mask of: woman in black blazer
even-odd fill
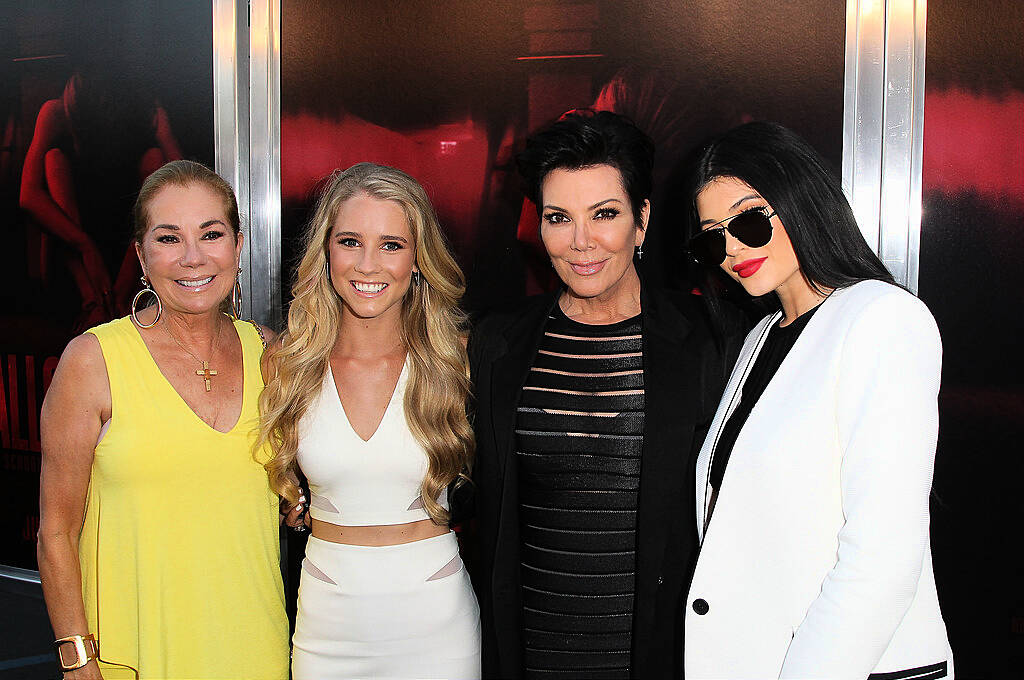
[[[491,315],[476,325],[468,345],[475,397],[477,548],[473,578],[481,605],[484,677],[571,678],[677,677],[681,675],[682,608],[696,551],[693,464],[742,338],[742,322],[725,331],[712,328],[701,297],[642,286],[633,258],[640,258],[650,207],[653,144],[634,124],[612,113],[574,112],[532,137],[517,161],[541,217],[541,239],[564,286],[559,292],[532,298],[516,311]]]

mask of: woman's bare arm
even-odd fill
[[[40,527],[38,536],[37,555],[43,592],[52,627],[57,638],[97,632],[88,629],[82,597],[79,544],[95,447],[103,423],[111,417],[111,398],[105,365],[98,339],[89,333],[73,339],[64,351],[42,405],[41,428],[42,459],[40,489]],[[70,678],[99,678],[99,670],[93,661],[87,667],[66,675]]]

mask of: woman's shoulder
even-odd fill
[[[836,300],[844,313],[852,318],[864,320],[890,321],[899,324],[928,322],[934,326],[934,319],[924,302],[902,287],[888,282],[876,280],[865,280],[836,291],[832,295]]]
[[[116,339],[130,338],[134,335],[140,337],[130,316],[125,316],[93,327],[89,329],[79,337],[90,336],[94,336],[102,344],[118,340]]]
[[[473,315],[471,323],[471,339],[489,337],[502,333],[525,318],[542,314],[552,307],[554,300],[551,293],[546,293],[527,297],[513,304],[484,311]]]
[[[842,330],[848,339],[861,338],[862,344],[879,345],[910,341],[917,342],[923,352],[928,346],[938,348],[941,344],[935,319],[924,302],[902,287],[883,281],[870,280],[857,283],[833,293],[835,312],[831,326]]]

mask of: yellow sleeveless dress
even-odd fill
[[[270,489],[264,469],[251,457],[258,426],[258,398],[263,386],[259,365],[263,343],[250,323],[234,321],[243,354],[243,398],[240,418],[232,430],[223,434],[208,426],[192,411],[163,376],[129,317],[90,329],[100,342],[110,384],[113,411],[109,427],[95,451],[80,547],[84,603],[90,631],[98,635],[101,659],[135,668],[143,679],[286,679],[289,671],[288,630],[279,562],[278,500]],[[129,671],[101,663],[105,680],[135,676]]]

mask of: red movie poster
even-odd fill
[[[466,306],[475,312],[545,288],[553,282],[550,265],[537,254],[537,219],[532,207],[524,207],[512,158],[529,132],[574,108],[606,109],[627,115],[651,135],[657,146],[655,195],[644,263],[647,275],[672,284],[686,285],[687,265],[682,250],[683,207],[671,184],[684,153],[705,137],[749,119],[774,119],[801,131],[838,166],[841,160],[845,2],[755,3],[733,0],[694,3],[660,0],[580,0],[483,3],[443,0],[370,3],[299,0],[282,4],[281,147],[285,301],[295,257],[294,246],[318,181],[333,170],[367,160],[396,166],[415,176],[426,188],[469,281]]]
[[[125,314],[139,285],[138,262],[130,245],[131,208],[143,177],[170,159],[186,157],[213,164],[212,14],[209,2],[190,1],[24,2],[5,2],[0,9],[0,315],[0,537],[0,564],[34,570],[40,457],[39,408],[61,352],[69,339],[94,325]]]

